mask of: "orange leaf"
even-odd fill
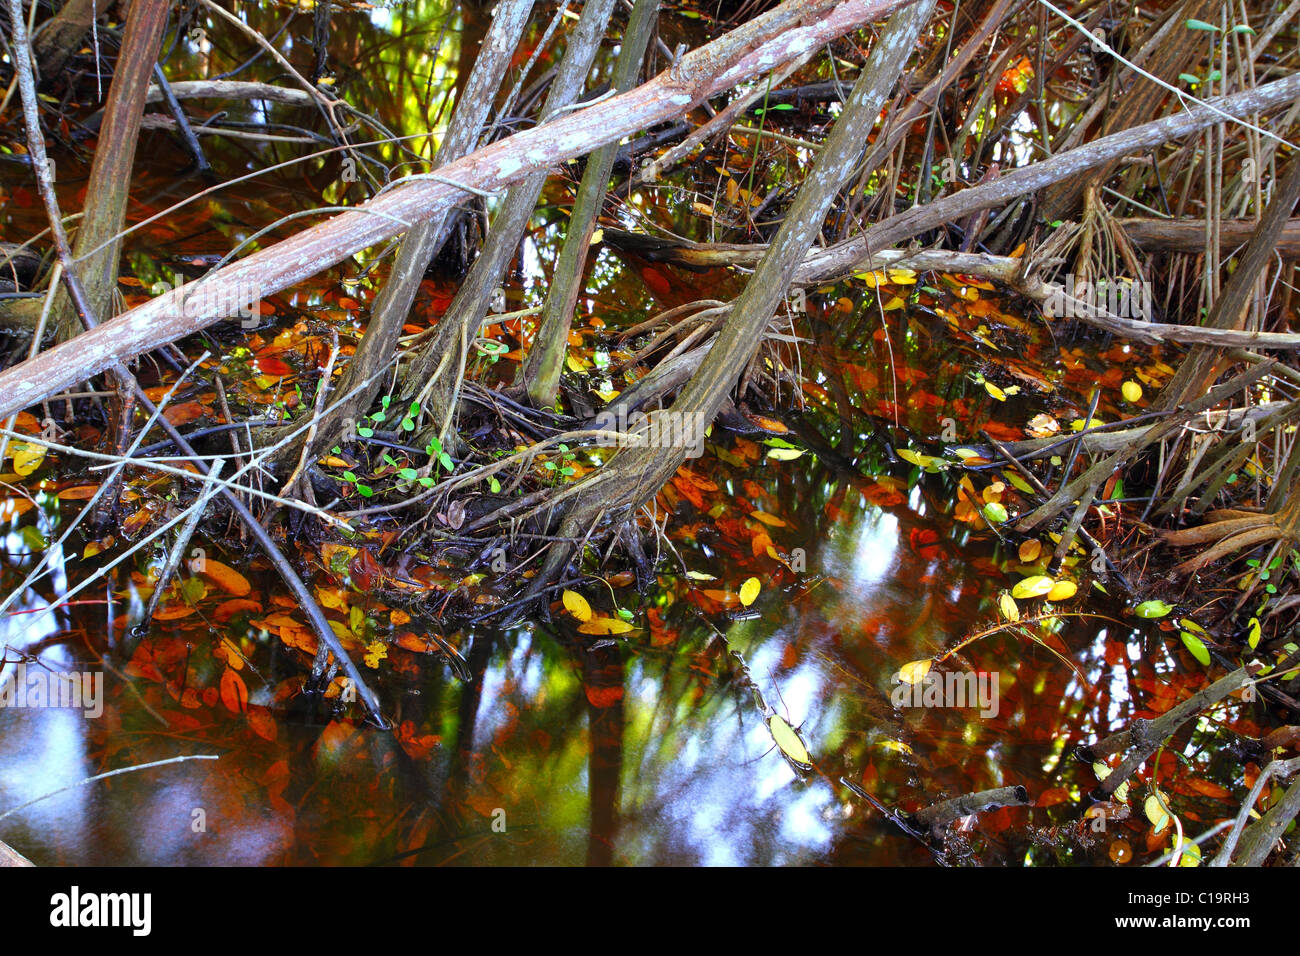
[[[774,515],[758,510],[754,510],[749,513],[751,517],[767,525],[774,527],[784,527],[788,524],[784,520]]]
[[[167,621],[180,619],[194,614],[196,609],[188,605],[180,604],[173,604],[156,610],[153,616],[153,620]]]
[[[208,558],[203,558],[198,564],[196,570],[228,593],[236,597],[246,597],[251,591],[251,585],[245,577],[234,569],[218,561]]]
[[[167,407],[163,412],[163,417],[171,424],[177,426],[191,422],[205,414],[205,409],[198,401],[191,401]]]
[[[262,605],[256,600],[237,598],[225,601],[212,612],[213,619],[218,623],[226,623],[238,614],[245,613],[261,613]]]
[[[233,713],[241,713],[247,711],[248,695],[247,688],[242,678],[232,669],[228,667],[223,672],[220,684],[220,695],[222,703]]]
[[[270,742],[274,742],[277,737],[278,730],[276,722],[267,709],[259,706],[253,706],[248,709],[248,718],[251,729],[259,736]]]
[[[437,649],[437,643],[428,638],[419,636],[411,632],[407,631],[399,634],[395,642],[398,646],[411,652],[423,654]]]
[[[293,374],[292,368],[279,358],[258,356],[257,361],[257,369],[262,375],[275,378],[287,376]]]
[[[86,500],[94,496],[100,486],[98,485],[80,485],[67,488],[58,493],[59,500]]]

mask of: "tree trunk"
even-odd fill
[[[897,81],[936,0],[923,0],[892,15],[839,117],[768,250],[733,307],[731,314],[706,358],[667,413],[675,417],[684,440],[678,448],[631,447],[618,452],[609,463],[587,479],[567,488],[560,497],[578,498],[578,505],[569,507],[560,529],[560,538],[576,539],[588,532],[604,515],[620,516],[652,497],[684,461],[692,439],[701,440],[704,427],[712,421],[755,354],[765,329],[785,295],[805,254],[820,232],[832,200],[854,170],[888,93]],[[533,585],[535,594],[567,563],[571,551],[562,544],[554,548]]]

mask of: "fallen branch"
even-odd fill
[[[441,216],[472,189],[494,192],[561,161],[584,155],[599,146],[676,117],[707,98],[757,74],[766,72],[903,4],[905,0],[804,0],[785,4],[683,57],[673,67],[636,89],[499,141],[440,169],[438,178],[408,182],[358,207],[127,312],[0,375],[0,418],[25,408],[105,371],[109,367],[201,330],[234,313],[230,305],[253,288],[264,297],[294,285],[367,248],[384,241],[414,225]]]
[[[940,828],[956,820],[986,810],[1009,806],[1024,806],[1030,803],[1026,787],[1015,785],[966,794],[946,800],[920,810],[914,816],[917,822],[932,829]]]

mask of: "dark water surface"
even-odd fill
[[[1133,716],[1134,703],[1179,665],[1128,627],[1099,619],[1062,618],[1053,639],[1091,686],[1042,646],[1005,633],[975,643],[940,669],[979,677],[998,692],[993,707],[904,707],[891,700],[900,666],[935,654],[996,619],[996,594],[1019,578],[1017,553],[977,521],[956,520],[957,479],[897,461],[871,432],[936,439],[950,414],[967,434],[989,420],[1018,426],[1039,410],[1076,408],[1092,372],[1071,370],[1035,321],[972,317],[954,288],[884,314],[859,286],[833,335],[828,324],[844,288],[809,300],[825,321],[798,325],[808,398],[846,387],[839,416],[812,408],[803,421],[836,444],[836,455],[773,459],[765,435],[718,433],[659,504],[676,510],[666,532],[674,550],[643,595],[627,577],[579,588],[603,614],[627,607],[636,629],[596,648],[558,604],[552,620],[442,634],[468,666],[461,675],[440,654],[418,655],[394,643],[372,675],[400,728],[396,733],[306,710],[294,693],[310,658],[291,647],[293,611],[276,579],[207,527],[213,556],[247,574],[258,609],[227,615],[230,596],[209,581],[193,594],[198,613],[158,621],[137,645],[120,626],[153,555],[148,547],[54,613],[41,608],[121,553],[122,538],[91,561],[80,557],[95,535],[74,534],[51,561],[56,573],[22,595],[0,622],[8,682],[27,667],[103,674],[103,715],[10,705],[0,710],[0,814],[63,787],[71,788],[0,820],[0,837],[40,864],[512,863],[927,864],[933,857],[838,782],[843,777],[904,810],[972,790],[1022,783],[1039,806],[991,813],[958,839],[953,858],[998,863],[1105,862],[1109,839],[1081,850],[1052,827],[1080,827],[1070,803],[1096,782],[1069,750]],[[396,131],[421,130],[484,26],[469,14],[452,17],[441,53],[431,56],[445,11],[430,2],[337,17],[334,56],[341,90]],[[145,286],[194,255],[218,255],[277,216],[334,200],[338,171],[316,162],[234,186],[135,234],[126,261]],[[9,505],[1,588],[9,594],[82,503],[58,492],[101,479],[77,460],[54,457],[24,483],[38,507]],[[342,594],[330,615],[381,635],[440,633],[436,602],[465,583],[445,569],[433,569],[433,595],[398,623],[386,594],[328,577],[320,549],[308,549],[321,571],[317,584]],[[598,257],[577,327],[587,342],[604,342],[598,329],[639,321],[659,308],[636,266],[607,252]],[[187,158],[163,133],[145,134],[133,221],[200,188],[177,177]],[[306,318],[347,326],[338,302],[360,265],[350,264],[291,294],[262,343]],[[543,210],[509,293],[515,301],[538,301],[558,238],[555,209]],[[33,190],[20,165],[2,164],[3,240],[20,241],[42,227]],[[302,147],[204,138],[222,178],[298,154]],[[971,376],[1012,354],[1047,386],[999,405]],[[800,729],[816,770],[798,773],[774,746],[767,719],[773,712]],[[86,166],[70,153],[59,160],[64,208],[76,208]],[[92,774],[190,754],[218,755],[77,786]],[[254,388],[230,342],[211,343],[249,402]],[[643,210],[664,220],[692,197],[670,193],[643,196]],[[247,688],[248,713],[226,706],[231,668]],[[168,72],[187,78],[203,61],[177,51]],[[168,506],[165,481],[128,507]],[[978,343],[986,320],[1005,345],[997,357]],[[419,308],[434,313],[447,284],[429,283]],[[750,608],[732,598],[750,576],[762,586]],[[209,72],[241,59],[230,37]],[[289,32],[307,44],[309,18]],[[114,601],[115,625],[110,633],[104,600]]]

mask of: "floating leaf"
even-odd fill
[[[616,635],[626,633],[634,629],[632,625],[622,620],[616,618],[600,616],[591,618],[580,625],[578,629],[579,633],[594,635]]]
[[[1142,397],[1143,391],[1140,385],[1136,381],[1128,380],[1123,383],[1121,387],[1121,393],[1124,399],[1131,403],[1137,403]]]
[[[1248,647],[1252,650],[1256,649],[1259,643],[1261,635],[1261,626],[1258,618],[1252,617],[1248,623]]]
[[[1198,662],[1207,667],[1211,664],[1210,654],[1203,640],[1199,637],[1187,631],[1181,631],[1180,636],[1183,644]]]
[[[1134,610],[1138,616],[1147,619],[1155,619],[1163,617],[1167,615],[1173,610],[1173,606],[1157,599],[1153,599],[1141,603]]]
[[[593,613],[587,601],[582,595],[567,589],[562,592],[562,601],[565,608],[573,617],[582,622],[587,622],[592,619]]]
[[[1041,552],[1042,542],[1038,539],[1028,539],[1020,544],[1018,551],[1018,557],[1022,563],[1030,564],[1037,560]]]
[[[783,519],[768,513],[758,510],[754,510],[749,513],[751,517],[769,526],[776,527],[785,527],[787,523]]]
[[[1020,618],[1019,609],[1013,597],[1008,592],[1004,591],[999,594],[998,604],[1000,612],[1005,619],[1012,622],[1017,622]]]
[[[13,460],[14,472],[20,476],[26,477],[38,469],[46,453],[45,446],[27,442],[15,441],[10,443],[9,449]]]
[[[988,502],[983,509],[983,515],[991,524],[999,524],[1008,521],[1008,513],[1004,505],[998,502]]]
[[[914,685],[922,681],[932,668],[933,663],[932,659],[922,659],[906,663],[898,672],[898,680],[903,683]]]
[[[1047,600],[1052,601],[1060,601],[1067,600],[1076,594],[1078,589],[1076,582],[1066,580],[1056,582],[1047,594]]]
[[[787,461],[794,460],[802,456],[805,452],[801,449],[789,448],[771,448],[766,455],[770,459],[780,461]]]
[[[773,714],[768,720],[769,731],[780,750],[794,763],[801,766],[811,766],[811,756],[796,730],[789,725],[781,716]]]
[[[749,577],[742,585],[739,592],[739,597],[742,604],[747,607],[751,605],[757,597],[761,589],[761,583],[757,577]]]
[[[1047,595],[1057,583],[1051,578],[1044,575],[1035,575],[1024,579],[1017,583],[1011,590],[1011,594],[1014,598],[1025,599],[1039,597]]]
[[[712,581],[717,580],[715,576],[703,572],[695,571],[687,571],[686,575],[690,580],[701,581]]]
[[[1153,792],[1144,803],[1144,813],[1153,826],[1156,834],[1160,833],[1170,822],[1169,816],[1161,805],[1161,800]]]

